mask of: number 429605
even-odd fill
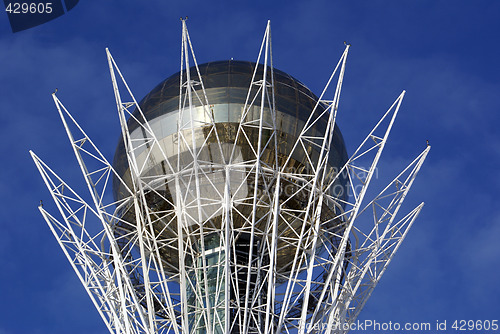
[[[474,330],[484,330],[486,331],[491,330],[495,331],[498,330],[499,326],[498,324],[498,320],[475,320],[477,321],[471,320],[456,320],[453,322],[452,329],[453,329],[461,331]]]
[[[29,13],[34,14],[44,14],[44,13],[48,14],[52,13],[53,9],[52,7],[52,3],[48,2],[49,3],[20,3],[14,2],[16,3],[9,3],[6,8],[6,12],[10,14],[25,14]]]

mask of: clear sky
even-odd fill
[[[15,34],[11,32],[6,14],[0,14],[0,137],[0,296],[0,334],[25,333],[107,333],[106,328],[37,209],[40,198],[54,214],[50,197],[27,151],[32,149],[70,183],[81,187],[81,176],[50,94],[58,87],[58,96],[111,160],[119,135],[119,124],[104,49],[109,47],[137,98],[141,98],[159,82],[179,70],[181,26],[180,16],[189,16],[188,27],[199,63],[230,58],[255,61],[267,20],[272,22],[273,56],[275,67],[293,75],[318,95],[344,49],[344,41],[351,42],[338,121],[350,154],[404,88],[407,94],[379,167],[378,187],[423,150],[428,139],[433,147],[401,213],[408,212],[421,201],[427,202],[424,209],[359,318],[379,321],[433,323],[446,320],[449,328],[454,320],[500,320],[500,130],[500,1],[337,1],[329,0],[247,1],[123,1],[82,1],[69,13],[49,23]]]

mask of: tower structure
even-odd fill
[[[31,151],[32,156],[62,216],[62,220],[39,207],[41,212],[111,333],[242,333],[343,333],[348,331],[422,208],[423,203],[399,220],[396,216],[429,150],[429,146],[373,199],[364,200],[404,95],[404,91],[389,108],[353,154],[349,158],[336,119],[349,44],[345,49],[320,96],[316,96],[299,81],[272,66],[271,31],[268,23],[256,62],[226,61],[197,65],[185,20],[182,20],[181,71],[163,81],[138,104],[108,49],[107,55],[122,132],[112,164],[101,152],[55,95],[54,100],[89,191],[87,199],[75,191]],[[334,95],[327,100],[330,85]]]

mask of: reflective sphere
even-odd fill
[[[144,122],[137,109],[127,123],[134,143],[134,155],[141,170],[141,179],[146,182],[146,196],[155,235],[164,242],[160,251],[166,272],[176,275],[179,265],[177,208],[180,194],[183,196],[183,224],[191,233],[183,233],[182,238],[189,239],[194,248],[200,247],[200,240],[220,234],[223,225],[221,205],[226,184],[229,184],[232,209],[231,220],[236,242],[236,248],[246,249],[255,193],[259,197],[255,215],[255,243],[269,242],[268,219],[272,199],[269,192],[274,186],[277,170],[290,158],[285,170],[295,177],[283,177],[280,184],[279,199],[283,209],[278,224],[277,271],[284,274],[290,270],[297,248],[307,252],[309,246],[304,242],[293,241],[303,227],[302,213],[293,213],[304,209],[311,189],[303,186],[300,175],[306,180],[312,164],[318,163],[320,147],[313,145],[306,147],[310,162],[303,150],[291,150],[319,99],[300,82],[284,72],[274,69],[274,79],[276,139],[263,148],[261,159],[262,172],[255,192],[255,172],[251,167],[256,158],[255,149],[259,135],[258,127],[245,126],[245,135],[237,136],[247,96],[255,97],[259,88],[255,86],[249,90],[256,63],[230,60],[206,63],[199,66],[209,105],[209,110],[215,122],[215,131],[211,131],[203,104],[205,100],[200,84],[194,87],[192,109],[182,117],[181,123],[186,125],[193,116],[193,129],[182,130],[183,139],[179,142],[178,130],[180,101],[180,73],[171,76],[155,87],[139,104],[163,151],[153,147],[144,139],[145,133],[140,124]],[[122,211],[123,222],[119,223],[115,233],[126,235],[126,231],[136,227],[134,207],[126,204],[129,195],[122,183],[115,178],[113,188],[115,200],[124,200]],[[345,163],[348,158],[340,129],[336,125],[328,161],[327,182]],[[114,158],[113,166],[128,186],[133,187],[123,139],[120,139]],[[331,220],[342,206],[325,200],[321,217],[323,231],[337,229],[339,223]],[[334,198],[345,200],[347,179],[341,175],[328,192]],[[327,127],[328,111],[306,131],[311,136],[323,136]],[[250,107],[245,122],[259,121],[261,101],[259,94]],[[196,153],[199,172],[197,182],[193,182],[193,140],[199,149]],[[273,124],[272,114],[266,104],[263,119],[264,124]],[[266,127],[262,132],[262,138],[265,143],[272,137],[272,130]],[[264,67],[258,64],[256,78],[262,78]],[[327,106],[320,102],[315,113],[320,114]],[[198,80],[196,68],[190,70],[192,80]],[[306,228],[310,228],[313,220],[309,217]],[[188,256],[186,262],[196,261]],[[178,178],[176,187],[175,174]]]

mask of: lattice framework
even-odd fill
[[[191,162],[185,165],[180,158],[172,164],[132,93],[110,52],[106,50],[132,182],[126,183],[54,93],[53,98],[89,191],[89,199],[84,199],[31,151],[32,157],[59,211],[62,221],[39,206],[40,211],[111,333],[197,333],[201,327],[207,333],[283,333],[346,332],[344,325],[354,322],[422,208],[423,202],[400,220],[396,216],[429,150],[429,146],[369,202],[364,200],[403,99],[404,92],[397,98],[341,169],[332,173],[326,168],[333,136],[349,45],[345,49],[321,94],[319,102],[329,106],[321,112],[315,107],[293,147],[307,156],[307,170],[299,172],[290,168],[290,159],[278,158],[270,23],[266,28],[257,59],[264,66],[263,77],[257,77],[255,70],[234,141],[242,140],[252,148],[253,159],[239,161],[234,146],[228,158],[218,165],[206,160],[201,153],[212,141],[222,158],[226,149],[220,139],[184,19],[182,25],[181,70],[177,150],[190,152]],[[285,183],[295,185],[293,197],[300,192],[307,192],[307,203],[304,208],[291,210],[279,196]],[[244,232],[250,235],[248,262],[243,265],[225,254],[236,254],[235,239]],[[254,182],[253,191],[243,198],[234,195],[230,183],[231,173],[241,173],[246,182]],[[279,240],[296,250],[287,272],[276,270]],[[347,175],[350,195],[346,202],[328,192],[340,175]],[[166,161],[166,175],[143,177],[145,167],[159,157]],[[119,201],[108,200],[113,176],[121,181],[129,196]],[[178,250],[179,268],[170,268],[161,259],[162,249],[174,247]],[[153,192],[171,205],[172,210],[152,211],[146,197]],[[328,115],[328,127],[323,136],[311,136],[308,130],[324,115]],[[137,117],[144,136],[139,139],[131,137],[126,118]],[[290,221],[290,216],[303,223],[293,236],[283,236],[283,222]],[[176,189],[175,199],[165,197],[153,184],[169,181]],[[207,172],[207,165],[225,176],[226,184],[222,189],[215,184]],[[205,235],[218,232],[218,245],[212,253],[206,252]],[[336,214],[329,222],[321,219],[325,203],[336,208]],[[196,127],[205,127],[207,135],[204,141],[193,140]],[[275,157],[272,164],[262,158],[265,150],[274,147]],[[204,197],[202,181],[212,187],[217,197]],[[212,289],[207,278],[217,274],[217,285],[213,294],[204,293]],[[203,105],[203,117],[193,113],[194,100]],[[123,211],[133,212],[136,218],[134,224],[123,218]],[[333,100],[327,100],[323,97],[335,81]],[[250,114],[255,101],[260,101],[259,115]],[[319,157],[308,156],[310,146],[318,147]],[[163,229],[170,231],[177,237],[166,237],[158,228],[160,222]],[[234,214],[245,222],[242,226],[233,226]],[[218,252],[218,263],[209,264],[213,252]],[[355,224],[360,219],[369,220],[371,215],[372,225]],[[198,258],[201,265],[189,264],[189,258]],[[219,207],[211,216],[208,207],[215,204]],[[221,214],[220,225],[214,224],[214,216]],[[235,299],[228,298],[227,291],[236,291]],[[258,132],[257,142],[250,135],[256,128]],[[271,112],[271,121],[263,115],[267,109]],[[251,207],[248,212],[237,208],[243,205]],[[196,73],[190,73],[191,63],[196,67]],[[257,283],[253,283],[252,275],[258,275]],[[138,155],[137,151],[146,152],[146,157]],[[262,241],[257,248],[254,238]],[[370,161],[368,169],[362,164]]]

